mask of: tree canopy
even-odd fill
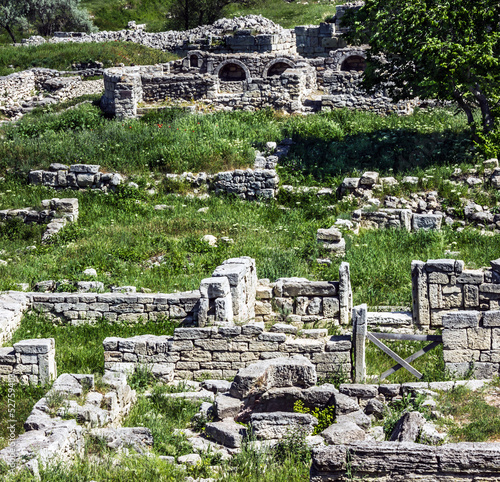
[[[466,114],[473,133],[487,134],[494,130],[500,96],[500,3],[494,0],[367,0],[363,7],[349,11],[344,17],[343,22],[350,29],[346,36],[351,44],[370,44],[367,53],[367,68],[365,72],[365,86],[370,90],[384,81],[395,100],[409,99],[417,97],[424,99],[432,98],[455,101]],[[478,108],[481,114],[481,133],[474,119],[474,113]]]
[[[15,0],[0,0],[0,27],[5,29],[15,43],[16,42],[15,29],[25,29],[29,27],[34,27],[40,35],[51,35],[56,31],[68,30],[85,31],[87,32],[96,30],[86,10],[80,7],[80,0],[29,0],[25,1]]]

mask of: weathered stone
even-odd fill
[[[403,415],[396,425],[391,435],[390,440],[400,442],[415,442],[417,439],[421,429],[425,422],[425,419],[421,413],[416,411],[406,413]]]
[[[310,435],[318,422],[316,418],[309,414],[281,412],[273,412],[271,413],[258,413],[250,415],[250,423],[252,428],[252,432],[258,440],[263,440],[282,439],[294,431],[300,430],[306,435]]]
[[[331,425],[319,434],[325,439],[327,444],[332,445],[348,444],[353,442],[365,440],[365,431],[354,423],[349,421],[342,423],[335,423]]]
[[[220,444],[232,448],[237,448],[241,446],[244,437],[246,437],[246,428],[243,426],[233,421],[226,420],[226,421],[208,423],[205,428],[205,434]]]

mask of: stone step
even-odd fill
[[[412,312],[400,311],[402,312],[367,312],[367,321],[368,325],[380,325],[403,326],[412,326]]]

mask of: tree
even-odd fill
[[[0,0],[0,27],[5,29],[15,44],[17,39],[15,38],[14,29],[19,27],[23,28],[27,28],[27,8],[26,3],[18,0]]]
[[[29,20],[36,26],[37,30],[40,35],[48,36],[52,35],[57,31],[82,31],[89,32],[97,30],[85,9],[80,7],[80,0],[28,0],[29,10]]]
[[[496,127],[495,121],[499,113],[498,104],[500,97],[500,2],[492,0],[368,0],[359,10],[352,10],[344,16],[343,22],[349,29],[346,40],[353,44],[370,44],[367,53],[367,68],[365,72],[365,86],[371,91],[383,81],[395,100],[409,99],[418,97],[422,99],[434,98],[447,101],[452,100],[463,110],[476,140],[493,132]],[[482,134],[478,129],[473,113],[480,110]]]

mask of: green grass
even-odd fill
[[[28,385],[29,386],[15,384],[11,390],[7,381],[0,383],[0,450],[9,444],[11,418],[16,420],[12,422],[15,427],[15,435],[18,436],[24,432],[24,422],[27,418],[36,402],[43,397],[47,390],[47,387]],[[13,417],[10,416],[9,410],[14,410]]]
[[[500,409],[498,405],[498,400],[499,396],[498,387],[489,387],[485,390],[477,391],[472,391],[464,387],[457,387],[450,391],[441,393],[437,403],[441,412],[448,417],[440,421],[449,429],[450,442],[476,442],[493,441],[498,442],[500,435]],[[486,401],[487,396],[494,397],[493,404]]]
[[[63,114],[27,115],[16,126],[8,125],[0,129],[6,137],[0,145],[0,169],[15,166],[22,169],[46,167],[52,162],[78,162],[97,163],[108,169],[116,169],[126,172],[160,171],[164,172],[203,171],[215,172],[233,167],[248,166],[253,162],[253,148],[262,149],[267,141],[279,141],[290,136],[295,142],[280,172],[285,183],[303,184],[313,182],[332,184],[339,175],[373,168],[383,173],[403,173],[419,169],[436,168],[474,160],[464,117],[454,117],[449,110],[418,111],[409,117],[382,116],[371,113],[343,110],[306,116],[284,116],[269,109],[253,113],[238,111],[205,115],[189,115],[180,109],[170,109],[150,113],[139,120],[119,121],[105,118],[97,106],[84,105]]]
[[[164,63],[177,58],[174,54],[128,42],[104,42],[102,43],[73,43],[45,44],[38,46],[22,47],[15,47],[8,45],[0,46],[0,76],[7,75],[14,72],[34,67],[42,67],[60,70],[72,70],[72,63],[99,61],[103,62],[105,67],[110,67],[121,63],[125,64],[148,65],[159,63]],[[14,68],[8,68],[10,64]]]
[[[12,340],[7,343],[8,347],[21,340],[36,338],[54,338],[56,349],[56,362],[59,373],[81,373],[102,374],[104,369],[104,353],[102,343],[105,338],[110,336],[123,337],[129,337],[143,334],[162,335],[172,335],[177,324],[169,320],[164,320],[155,322],[128,324],[123,323],[113,324],[99,319],[95,324],[86,324],[78,326],[66,325],[56,325],[44,317],[35,313],[30,313],[24,316],[20,326],[15,333]]]

